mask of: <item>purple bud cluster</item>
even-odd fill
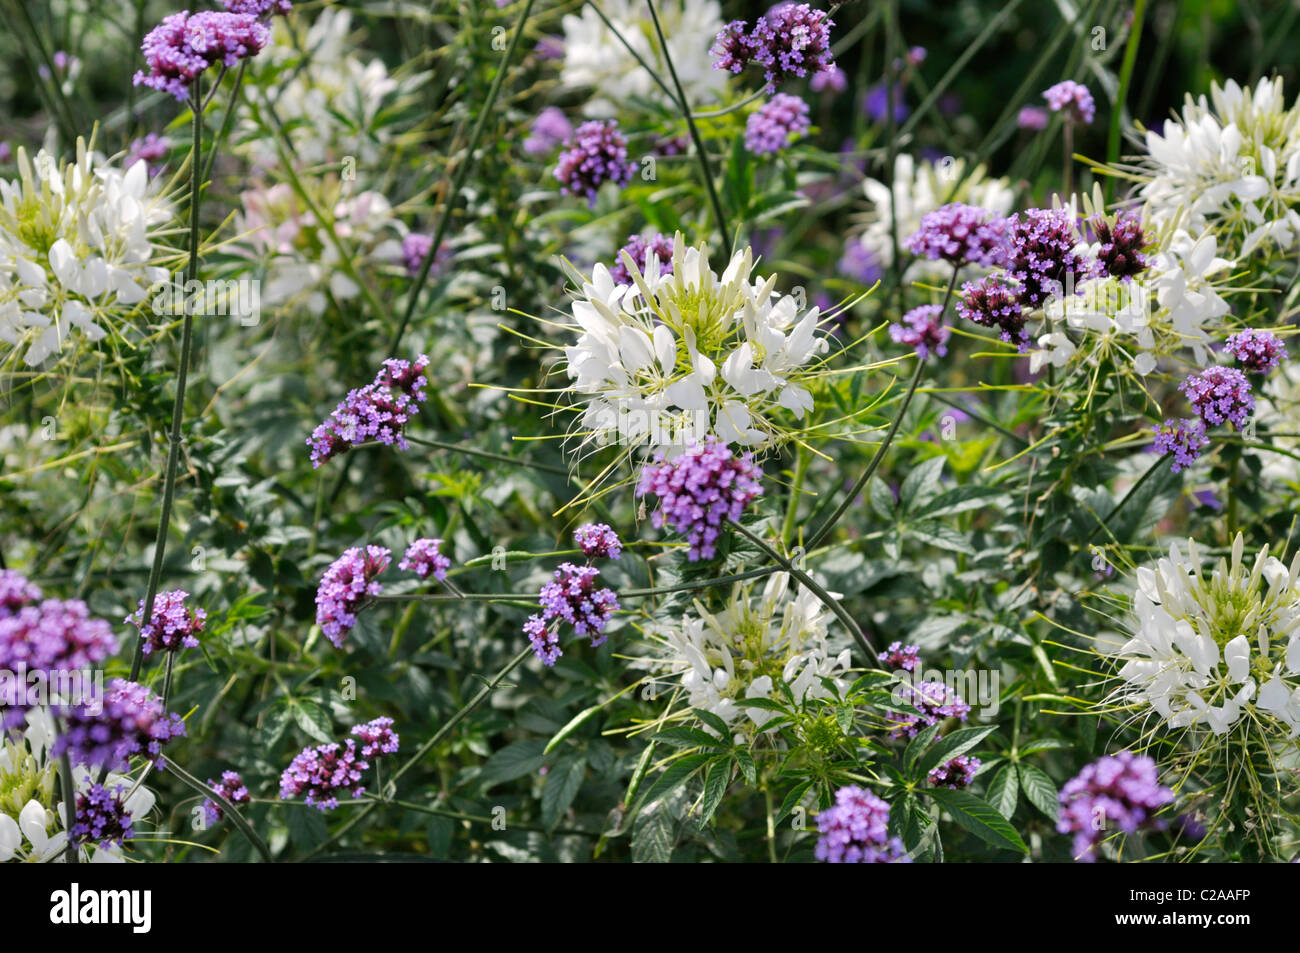
[[[394,754],[398,752],[400,736],[392,730],[393,719],[386,717],[379,717],[367,723],[354,726],[350,733],[362,740],[361,757],[369,759],[384,754]]]
[[[1058,795],[1062,810],[1057,825],[1058,833],[1074,835],[1073,852],[1076,861],[1095,862],[1100,842],[1118,830],[1130,835],[1141,829],[1160,829],[1165,824],[1154,816],[1162,808],[1174,802],[1173,792],[1159,785],[1156,764],[1150,757],[1137,756],[1126,750],[1115,755],[1103,757],[1083,769],[1080,774],[1065,784]]]
[[[166,711],[162,699],[141,684],[117,678],[110,681],[101,703],[93,706],[84,704],[61,707],[59,711],[65,726],[58,736],[52,750],[54,758],[68,753],[73,763],[114,771],[126,771],[132,755],[144,755],[158,768],[163,767],[161,747],[169,741],[187,735],[181,716]]]
[[[554,173],[556,179],[560,181],[565,194],[586,197],[590,206],[595,206],[598,189],[608,180],[623,188],[630,180],[635,167],[628,161],[627,142],[615,120],[594,120],[582,124],[566,142]]]
[[[627,242],[615,257],[614,264],[609,269],[611,278],[618,284],[632,285],[632,277],[623,260],[622,253],[627,252],[644,276],[650,255],[657,257],[660,263],[659,275],[671,275],[673,271],[673,239],[661,233],[657,233],[647,239],[639,235],[629,235]]]
[[[14,570],[0,570],[0,619],[5,619],[10,617],[23,607],[38,601],[42,598],[42,592],[39,587],[29,581],[25,576]]]
[[[986,267],[1000,266],[1005,262],[1009,229],[1007,220],[999,217],[989,210],[960,203],[951,203],[923,215],[918,229],[904,241],[905,247],[913,254],[933,260],[944,260],[955,266],[971,264]]]
[[[529,136],[523,142],[524,151],[530,156],[541,156],[548,155],[573,135],[573,127],[562,110],[553,106],[542,110],[531,124]]]
[[[1036,307],[1051,296],[1078,292],[1080,283],[1096,274],[1096,265],[1077,249],[1081,242],[1076,215],[1068,209],[1029,209],[1010,218],[1009,248],[1006,265],[1008,274],[1018,282],[1021,303],[1028,307]]]
[[[1227,421],[1239,431],[1245,426],[1247,418],[1254,407],[1255,401],[1249,381],[1241,371],[1234,368],[1213,366],[1187,378],[1179,387],[1207,427],[1217,425]]]
[[[947,354],[946,344],[951,335],[951,330],[940,321],[944,308],[939,305],[923,305],[912,309],[903,315],[901,323],[893,323],[888,330],[892,340],[912,347],[920,358],[926,359],[932,352],[941,357]]]
[[[366,791],[361,782],[364,771],[369,768],[369,762],[358,756],[355,742],[349,738],[344,744],[330,743],[304,748],[281,775],[280,796],[283,801],[302,795],[306,804],[324,812],[338,807],[337,792],[346,791],[355,799],[361,797]]]
[[[1044,91],[1042,95],[1047,102],[1048,108],[1055,112],[1065,111],[1068,121],[1086,124],[1091,124],[1095,117],[1095,103],[1092,95],[1086,86],[1071,80],[1065,80]]]
[[[1140,216],[1132,212],[1122,212],[1112,222],[1103,216],[1096,216],[1088,223],[1099,244],[1096,258],[1099,275],[1128,281],[1150,268],[1150,260],[1146,253],[1152,244],[1152,240],[1143,227]]]
[[[146,600],[140,600],[136,611],[124,619],[125,623],[133,625],[139,629],[143,641],[141,651],[145,656],[155,651],[179,651],[182,647],[195,648],[199,647],[198,633],[202,631],[207,617],[205,610],[188,608],[184,603],[189,594],[182,590],[173,590],[156,594],[150,623],[141,627]]]
[[[819,839],[815,848],[815,859],[829,863],[911,863],[899,837],[888,836],[890,805],[867,789],[849,784],[836,791],[836,804],[818,814]]]
[[[732,21],[718,35],[710,52],[714,59],[714,68],[738,74],[751,64],[761,67],[764,71],[767,93],[774,93],[778,84],[790,78],[831,71],[835,67],[830,39],[830,28],[835,24],[824,11],[811,9],[807,3],[785,3],[775,6],[756,21],[751,31],[746,21]]]
[[[605,523],[589,523],[578,527],[573,534],[574,541],[588,559],[600,558],[619,559],[622,551],[622,544],[616,532]]]
[[[1170,419],[1155,427],[1155,439],[1152,446],[1152,452],[1175,456],[1170,468],[1175,475],[1188,467],[1200,457],[1205,447],[1210,445],[1204,422],[1199,418],[1187,418],[1178,420]]]
[[[960,790],[970,786],[981,764],[980,759],[965,755],[959,755],[930,770],[927,776],[929,783],[933,786]]]
[[[738,521],[745,508],[762,493],[760,469],[755,465],[749,452],[737,458],[727,445],[710,435],[703,444],[696,443],[671,460],[665,459],[666,451],[661,451],[652,463],[643,468],[636,493],[637,498],[651,493],[659,498],[660,505],[651,518],[656,529],[669,524],[678,534],[685,535],[690,545],[688,560],[712,559],[716,554],[716,542],[726,521]]]
[[[1026,329],[1026,314],[1020,302],[1020,292],[1014,283],[1010,283],[1002,275],[990,275],[975,282],[968,282],[963,285],[957,309],[961,316],[981,326],[999,328],[1001,340],[1017,345],[1022,352],[1028,348],[1029,335]]]
[[[537,657],[547,666],[552,666],[562,653],[559,644],[559,623],[569,623],[577,635],[590,635],[592,647],[598,646],[606,640],[604,630],[619,605],[616,594],[610,588],[596,588],[600,573],[595,567],[564,562],[556,569],[552,581],[543,586],[539,593],[540,615],[531,615],[523,627]]]
[[[810,128],[808,104],[798,97],[783,93],[777,93],[766,103],[748,116],[744,138],[746,147],[755,155],[764,155],[778,152]]]
[[[239,773],[228,770],[223,772],[220,783],[215,783],[210,779],[206,780],[207,786],[233,805],[250,803],[251,796]],[[220,822],[224,817],[224,809],[216,802],[210,799],[204,799],[203,808],[206,820],[209,826]]]
[[[1228,337],[1225,348],[1242,366],[1250,374],[1265,374],[1278,367],[1287,356],[1286,346],[1282,340],[1269,331],[1252,329],[1248,329]]]
[[[921,730],[939,723],[948,718],[954,718],[965,722],[970,712],[970,706],[955,692],[941,681],[921,681],[914,685],[904,684],[900,686],[901,700],[912,705],[917,713],[887,712],[886,718],[895,724],[890,736],[896,739],[915,737]],[[936,734],[936,740],[942,736]]]
[[[125,841],[133,838],[133,820],[125,804],[125,785],[120,785],[110,792],[103,784],[96,783],[76,796],[73,827],[69,833],[69,840],[75,845],[94,844],[100,847],[121,846]]]
[[[382,587],[375,578],[389,566],[391,551],[382,546],[370,545],[364,548],[356,547],[348,549],[329,566],[321,579],[316,596],[316,622],[335,647],[342,648],[344,637],[356,625],[356,612],[366,599],[381,594]]]
[[[886,650],[878,654],[878,660],[887,668],[894,671],[915,671],[920,662],[918,645],[905,645],[900,641],[895,641],[888,646]]]
[[[141,47],[150,72],[137,71],[132,82],[170,93],[181,102],[189,95],[190,88],[199,75],[215,64],[231,67],[261,51],[270,40],[270,29],[253,14],[205,11],[190,16],[187,10],[166,16],[144,39]]]
[[[445,580],[451,564],[450,559],[439,551],[443,539],[420,538],[412,542],[407,548],[399,565],[399,569],[414,571],[419,578],[426,579],[432,576],[440,582]]]
[[[409,446],[402,429],[418,412],[419,404],[426,400],[424,371],[430,359],[421,353],[414,363],[399,359],[389,359],[385,361],[373,383],[349,392],[346,398],[338,404],[329,418],[315,429],[307,441],[314,469],[333,457],[357,445],[371,440],[405,449]]]

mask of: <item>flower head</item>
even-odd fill
[[[418,412],[420,403],[426,400],[424,371],[430,359],[422,353],[413,364],[401,359],[387,359],[372,384],[350,391],[327,420],[317,427],[307,441],[314,469],[333,457],[357,445],[371,440],[405,449],[409,446],[404,435],[404,427]]]
[[[1018,128],[1038,131],[1046,128],[1049,118],[1047,110],[1034,106],[1025,106],[1018,112],[1017,123]]]
[[[439,551],[443,539],[420,538],[412,542],[407,548],[399,565],[399,569],[414,571],[419,578],[426,579],[431,575],[439,581],[445,581],[450,564],[450,559]]]
[[[379,717],[367,723],[354,726],[350,733],[362,740],[361,757],[368,759],[374,758],[384,754],[394,754],[399,751],[400,736],[392,730],[393,720],[387,717]]]
[[[173,590],[156,594],[151,622],[141,627],[145,600],[140,600],[136,611],[125,618],[124,622],[137,627],[143,640],[142,654],[147,655],[154,651],[178,651],[182,648],[196,648],[200,645],[197,636],[203,629],[207,616],[205,609],[189,609],[184,603],[189,594],[183,590]]]
[[[830,40],[830,29],[834,24],[825,11],[812,9],[807,3],[790,3],[777,4],[756,21],[752,30],[740,41],[737,35],[737,23],[730,24],[719,36],[713,48],[715,59],[714,68],[738,72],[751,63],[763,68],[767,93],[775,93],[777,85],[793,77],[807,77],[810,73],[827,72],[835,67]]]
[[[756,155],[772,154],[781,151],[786,145],[802,136],[810,127],[808,104],[798,97],[778,92],[759,109],[749,115],[746,125],[745,138],[746,147]]]
[[[987,210],[959,203],[951,203],[922,216],[919,229],[905,239],[904,246],[914,254],[932,260],[943,260],[955,266],[970,264],[988,267],[1002,264],[1006,253],[1007,221]]]
[[[547,155],[573,135],[573,127],[562,110],[556,107],[546,107],[538,115],[530,127],[530,134],[523,143],[524,151],[533,156]]]
[[[1021,295],[1016,285],[996,275],[990,275],[976,282],[968,282],[963,285],[957,306],[958,314],[980,326],[999,328],[1002,341],[1018,345],[1022,351],[1028,348],[1029,334],[1025,327],[1027,317],[1021,302]]]
[[[929,783],[933,786],[959,790],[968,787],[973,780],[981,764],[980,758],[965,755],[959,755],[930,770],[927,776]]]
[[[1068,121],[1090,125],[1095,117],[1095,104],[1092,95],[1086,86],[1071,80],[1067,80],[1056,84],[1042,93],[1047,102],[1048,108],[1055,112],[1064,111]]]
[[[1093,276],[1094,266],[1079,248],[1081,242],[1076,216],[1069,209],[1031,209],[1010,217],[1010,244],[1006,264],[1008,274],[1019,283],[1021,303],[1029,307],[1041,306],[1049,297],[1076,293],[1084,280]]]
[[[118,678],[110,681],[100,704],[65,706],[60,711],[65,727],[56,740],[51,754],[56,758],[67,752],[74,763],[96,768],[121,771],[127,768],[132,755],[144,755],[157,767],[162,767],[161,746],[174,738],[186,736],[184,721],[177,715],[166,711],[162,700],[143,685]]]
[[[1229,337],[1224,348],[1237,359],[1247,372],[1255,374],[1266,374],[1277,367],[1287,356],[1286,346],[1280,338],[1266,330],[1247,329]]]
[[[815,849],[816,860],[831,863],[911,863],[899,837],[888,836],[890,805],[868,790],[852,784],[836,790],[836,804],[818,814],[819,839]]]
[[[1198,417],[1178,420],[1168,420],[1154,428],[1155,436],[1152,450],[1157,453],[1175,455],[1170,472],[1177,473],[1194,463],[1211,443],[1206,435],[1205,422]]]
[[[648,238],[640,235],[629,235],[626,243],[616,256],[615,262],[609,269],[610,276],[617,284],[632,285],[633,281],[623,258],[624,253],[631,257],[634,263],[644,275],[649,269],[649,256],[654,255],[659,260],[659,274],[664,275],[672,274],[673,265],[673,239],[661,233],[656,233]]]
[[[223,772],[220,783],[215,783],[209,778],[206,782],[208,786],[232,805],[246,804],[250,802],[251,796],[240,775],[234,771],[228,770]],[[202,804],[207,824],[210,826],[222,820],[224,816],[224,810],[217,802],[206,798]]]
[[[600,558],[619,559],[622,551],[622,544],[616,532],[605,523],[588,523],[577,528],[574,533],[574,541],[588,559]]]
[[[594,208],[598,190],[607,180],[620,187],[627,185],[635,168],[628,160],[627,143],[615,120],[588,121],[578,127],[572,137],[565,142],[565,150],[561,153],[554,175],[562,183],[562,193],[586,197],[590,206]]]
[[[356,625],[356,611],[369,597],[380,595],[383,586],[375,578],[389,566],[391,554],[387,548],[371,544],[364,548],[354,547],[347,550],[328,567],[321,580],[316,597],[316,622],[335,647],[342,648],[344,636]]]
[[[111,845],[122,846],[125,841],[134,838],[133,819],[125,801],[126,785],[120,785],[110,791],[102,784],[91,784],[88,790],[76,796],[74,821],[70,834],[71,841],[76,845],[91,844],[106,847]]]
[[[369,768],[369,762],[358,756],[355,742],[349,738],[342,744],[332,743],[303,748],[281,775],[280,796],[285,800],[303,795],[306,804],[324,812],[338,807],[338,792],[346,791],[354,798],[360,798],[366,790],[361,782],[364,771]]]
[[[40,600],[42,596],[41,589],[15,570],[3,569],[0,573],[0,619],[8,618],[24,607]]]
[[[1076,861],[1091,862],[1096,860],[1099,845],[1109,831],[1120,830],[1129,835],[1139,830],[1163,827],[1163,823],[1154,816],[1159,810],[1173,801],[1172,791],[1159,785],[1155,762],[1150,758],[1135,755],[1127,750],[1114,755],[1103,757],[1085,768],[1063,786],[1059,794],[1061,812],[1057,826],[1057,832],[1074,834],[1073,853]]]
[[[219,63],[227,67],[235,66],[240,60],[254,56],[264,48],[270,39],[270,30],[254,14],[205,11],[190,16],[186,11],[168,16],[144,38],[142,50],[150,69],[149,74],[138,70],[133,79],[134,83],[171,93],[178,101],[186,98],[195,79],[209,67]]]
[[[124,167],[129,170],[136,162],[143,161],[147,163],[146,168],[151,178],[157,175],[162,169],[161,160],[166,158],[170,145],[170,141],[167,137],[151,132],[144,137],[133,140],[129,148],[127,157],[124,161]]]
[[[21,664],[29,671],[80,671],[96,667],[117,651],[118,641],[107,621],[91,617],[87,605],[79,600],[46,599],[21,606],[7,615],[0,611],[0,669],[15,671]],[[23,596],[31,595],[32,589],[20,590]]]
[[[1234,368],[1213,366],[1197,374],[1191,375],[1180,385],[1180,389],[1208,427],[1228,421],[1239,431],[1243,428],[1255,402],[1249,382],[1241,371]]]
[[[1097,254],[1097,269],[1100,277],[1110,277],[1128,281],[1147,270],[1152,262],[1146,253],[1152,245],[1152,240],[1145,230],[1139,216],[1134,213],[1126,212],[1117,215],[1114,222],[1100,215],[1090,220],[1089,224],[1099,243]]]
[[[690,542],[689,560],[712,559],[716,554],[716,544],[726,521],[737,522],[747,506],[762,493],[761,473],[749,453],[737,458],[721,441],[709,437],[703,444],[695,444],[673,459],[667,459],[662,451],[654,463],[643,468],[636,493],[638,497],[651,493],[659,498],[660,505],[651,518],[656,529],[668,525]]]
[[[227,12],[238,14],[246,14],[256,16],[262,19],[268,19],[276,14],[287,15],[292,11],[292,0],[219,0]]]
[[[590,635],[593,648],[607,640],[603,631],[619,605],[616,594],[610,589],[596,587],[601,572],[594,567],[564,562],[555,570],[553,580],[542,587],[539,593],[539,604],[542,609],[541,619],[549,625],[559,621],[569,623],[577,635]]]
[[[970,713],[970,706],[955,692],[941,681],[920,681],[915,684],[903,683],[899,685],[900,700],[913,706],[917,713],[888,712],[885,717],[896,725],[890,733],[893,738],[913,738],[922,730],[949,718],[965,721]]]
[[[426,260],[432,251],[433,236],[417,232],[411,232],[403,237],[401,245],[401,260],[409,277],[417,278]],[[453,254],[449,244],[443,243],[439,248],[430,269],[430,275],[437,275]]]
[[[878,654],[877,660],[891,670],[914,671],[920,662],[919,655],[919,648],[914,645],[905,645],[900,641],[895,641],[889,645],[885,651]]]
[[[902,322],[891,325],[889,331],[892,340],[913,347],[918,355],[924,360],[932,353],[942,357],[947,353],[946,343],[951,335],[951,329],[940,322],[944,308],[940,305],[923,305],[912,309],[903,315]]]

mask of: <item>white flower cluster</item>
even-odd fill
[[[1186,218],[1184,226],[1196,234],[1208,227],[1225,232],[1226,247],[1243,258],[1265,243],[1288,250],[1300,232],[1300,217],[1294,207],[1300,199],[1300,102],[1286,109],[1281,78],[1260,82],[1253,91],[1230,80],[1224,86],[1212,85],[1210,97],[1187,98],[1181,117],[1165,122],[1162,135],[1148,130],[1142,169],[1151,176],[1140,191],[1154,221],[1161,224]]]
[[[147,297],[151,286],[167,278],[167,270],[156,265],[162,252],[159,228],[173,219],[170,203],[151,190],[145,164],[139,162],[126,172],[93,153],[79,139],[76,163],[61,166],[43,150],[32,161],[21,147],[17,152],[18,180],[0,180],[0,340],[12,346],[11,355],[32,368],[60,353],[76,331],[79,338],[96,343],[117,327],[118,321]]]
[[[599,7],[617,32],[617,36],[589,4],[583,6],[580,13],[563,17],[564,49],[561,84],[568,88],[593,90],[596,94],[582,107],[585,114],[599,118],[614,116],[617,104],[625,104],[630,97],[649,98],[664,96],[648,71],[638,62],[628,45],[667,82],[667,67],[654,25],[643,4],[635,0],[603,0]],[[672,63],[692,108],[718,100],[726,85],[729,73],[714,69],[708,49],[723,26],[718,0],[664,0],[656,6]]]
[[[788,685],[795,700],[831,697],[821,678],[829,678],[842,685],[840,678],[850,667],[850,649],[832,655],[827,643],[828,610],[814,594],[801,587],[791,598],[787,573],[773,573],[758,599],[752,599],[750,588],[737,585],[726,607],[714,615],[696,603],[696,611],[665,632],[674,657],[660,663],[674,675],[679,673],[691,707],[712,712],[744,734],[772,719],[772,711],[745,705],[745,699],[773,697],[778,681]]]
[[[1294,738],[1300,730],[1300,553],[1289,568],[1263,547],[1249,567],[1243,561],[1244,538],[1238,534],[1233,544],[1230,563],[1222,558],[1208,576],[1203,572],[1201,550],[1189,539],[1185,556],[1177,544],[1153,568],[1140,567],[1133,607],[1137,631],[1118,653],[1124,663],[1118,674],[1126,683],[1120,694],[1128,700],[1151,706],[1172,728],[1203,726],[1216,734],[1225,734],[1245,716],[1257,723],[1263,711],[1289,727]]]
[[[829,349],[826,337],[818,333],[819,310],[815,307],[800,315],[799,298],[775,292],[777,277],[754,277],[752,249],[735,252],[721,278],[709,268],[706,246],[686,248],[681,233],[676,234],[671,274],[661,273],[659,257],[650,254],[644,275],[630,255],[622,254],[633,284],[617,284],[603,264],[596,265],[590,280],[574,275],[582,286],[571,310],[581,334],[577,343],[564,349],[570,388],[584,406],[580,424],[585,441],[679,448],[712,434],[727,443],[757,448],[776,443],[789,428],[780,418],[802,419],[814,404],[806,383],[814,374],[813,361]]]

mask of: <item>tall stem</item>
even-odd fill
[[[137,640],[130,675],[130,681],[137,681],[143,661],[143,628],[150,624],[155,600],[160,582],[174,497],[181,442],[185,394],[193,341],[193,316],[187,302],[182,322],[182,338],[177,375],[161,508],[155,535],[155,549],[144,603],[140,636]],[[198,267],[199,241],[199,220],[202,180],[202,92],[200,77],[195,80],[191,93],[191,107],[193,115],[191,166],[189,256],[185,271],[186,284],[196,278]]]
[[[76,794],[69,753],[65,750],[59,760],[59,771],[62,784],[67,842],[65,850],[65,862],[72,864],[79,863],[79,853],[78,848],[73,839],[73,829],[75,822],[76,806],[75,802]]]

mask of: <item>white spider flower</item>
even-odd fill
[[[946,157],[939,161],[922,160],[918,163],[910,154],[899,154],[895,161],[892,191],[886,183],[868,177],[863,184],[863,190],[872,207],[865,228],[858,239],[885,269],[893,262],[892,217],[896,217],[897,233],[901,254],[908,256],[901,243],[919,228],[924,215],[954,201],[985,209],[1000,217],[1008,215],[1013,208],[1014,192],[1007,178],[986,178],[985,166],[975,167],[954,192],[966,169],[965,159]],[[952,267],[942,261],[917,258],[907,266],[903,276],[905,282],[919,280],[947,282]]]
[[[564,58],[560,78],[562,87],[593,90],[596,94],[583,107],[584,114],[597,118],[609,118],[630,98],[664,97],[651,75],[627,47],[631,48],[663,78],[669,75],[657,33],[644,5],[634,0],[603,0],[599,8],[617,31],[617,35],[588,4],[577,14],[563,16]],[[726,85],[729,73],[714,69],[709,49],[723,25],[720,4],[715,0],[662,0],[656,7],[674,69],[692,107],[717,101]]]
[[[776,276],[754,277],[752,249],[735,252],[721,277],[710,269],[705,245],[687,248],[680,232],[675,237],[671,274],[662,273],[658,257],[651,254],[644,275],[630,255],[622,254],[633,284],[618,285],[603,264],[597,264],[590,279],[573,274],[581,288],[572,304],[572,317],[581,333],[576,344],[566,347],[564,362],[573,395],[583,410],[579,423],[584,443],[679,448],[712,434],[727,443],[761,450],[786,438],[814,406],[808,384],[819,373],[820,357],[828,351],[828,338],[817,329],[822,316],[816,306],[802,313],[798,296],[775,292]]]
[[[1250,565],[1243,562],[1244,537],[1236,535],[1230,561],[1221,559],[1207,576],[1196,541],[1188,540],[1186,555],[1176,543],[1153,568],[1139,568],[1133,604],[1136,632],[1120,651],[1121,698],[1151,707],[1172,728],[1205,727],[1218,736],[1228,733],[1244,716],[1257,725],[1263,712],[1287,727],[1294,738],[1300,729],[1300,554],[1288,568],[1264,546]]]
[[[1186,216],[1188,229],[1197,232],[1210,227],[1225,234],[1225,245],[1237,256],[1247,256],[1263,244],[1289,249],[1300,232],[1300,217],[1294,208],[1300,199],[1300,103],[1286,109],[1281,78],[1259,82],[1253,91],[1230,80],[1223,87],[1213,83],[1209,98],[1187,96],[1182,115],[1164,123],[1163,133],[1146,132],[1147,154],[1139,166],[1149,177],[1140,191],[1153,218],[1160,223]]]
[[[125,171],[89,150],[85,142],[78,139],[76,162],[61,165],[43,149],[32,161],[22,147],[17,151],[18,180],[0,180],[0,340],[12,347],[2,363],[18,358],[32,368],[61,353],[70,339],[99,342],[147,297],[151,286],[167,278],[167,270],[155,264],[164,253],[160,227],[172,221],[172,205],[152,188],[145,165],[138,163]]]
[[[737,584],[723,610],[711,614],[696,601],[694,612],[663,632],[671,655],[655,664],[670,677],[679,676],[691,707],[712,712],[740,734],[751,734],[774,716],[770,710],[745,705],[745,699],[782,697],[777,684],[785,683],[798,704],[809,698],[831,697],[821,678],[831,678],[841,689],[847,685],[841,678],[850,667],[850,649],[834,654],[828,643],[826,622],[831,613],[813,593],[801,587],[791,596],[789,575],[782,572],[771,575],[756,599],[750,585]]]

